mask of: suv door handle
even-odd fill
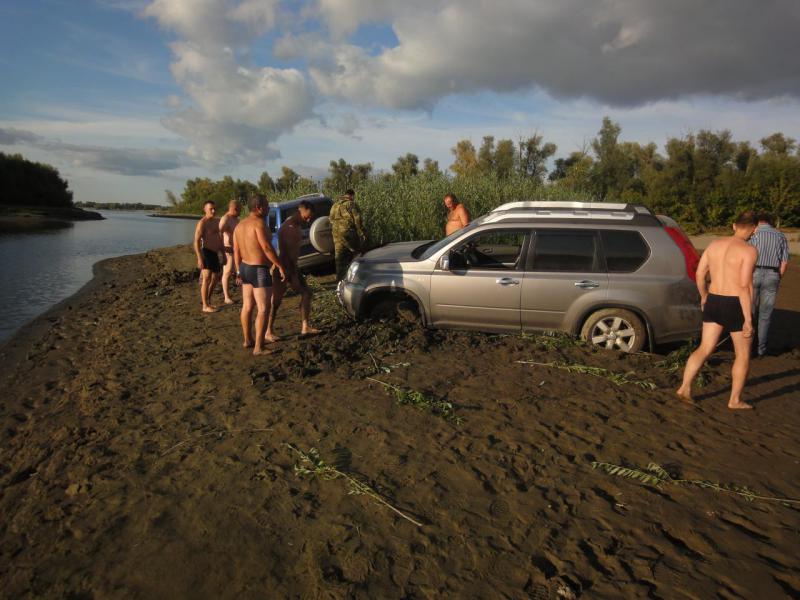
[[[574,283],[574,286],[579,288],[588,289],[599,288],[600,284],[594,281],[588,280],[582,280]]]
[[[509,277],[502,277],[504,278],[500,278],[496,279],[496,283],[500,285],[506,286],[513,285],[517,285],[519,284],[519,280],[513,279]]]

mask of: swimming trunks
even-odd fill
[[[738,296],[726,296],[714,294],[709,294],[703,309],[703,322],[713,322],[722,326],[730,332],[742,332],[744,321],[744,314],[741,305],[740,300]]]
[[[241,263],[239,273],[243,284],[251,285],[256,288],[272,287],[272,279],[270,275],[268,266],[264,265],[250,265],[245,263]]]
[[[218,252],[204,248],[202,249],[203,263],[203,268],[211,271],[215,273],[220,273],[222,269],[219,258]]]

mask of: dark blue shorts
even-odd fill
[[[221,273],[222,269],[218,252],[203,248],[202,250],[203,264],[203,268],[211,271],[215,273]]]
[[[251,265],[241,262],[239,272],[243,284],[247,285],[251,285],[255,288],[263,288],[272,286],[272,279],[267,265]]]

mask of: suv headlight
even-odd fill
[[[350,264],[347,272],[346,279],[347,282],[351,283],[355,282],[360,262],[355,261]]]

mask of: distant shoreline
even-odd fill
[[[180,219],[195,220],[199,220],[203,215],[188,214],[184,213],[151,213],[147,216],[151,217],[164,218]]]
[[[19,233],[72,227],[74,221],[105,220],[99,212],[89,211],[76,207],[17,206],[2,206],[0,210],[0,233]]]

